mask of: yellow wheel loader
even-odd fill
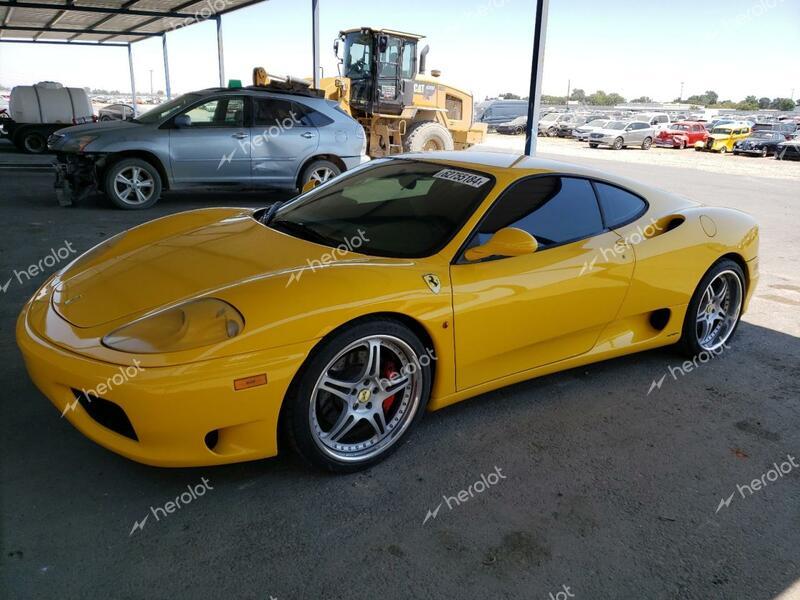
[[[321,79],[320,86],[327,98],[337,101],[343,110],[358,120],[366,130],[369,156],[379,157],[402,152],[417,151],[464,149],[483,140],[486,133],[486,124],[473,122],[473,99],[471,94],[440,82],[438,70],[426,73],[427,44],[418,54],[417,50],[423,36],[386,29],[364,27],[342,31],[333,45],[338,59],[340,48],[343,43],[343,54],[340,60],[340,76]]]

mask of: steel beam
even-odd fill
[[[66,41],[44,40],[36,41],[32,40],[0,39],[0,43],[13,43],[24,44],[45,45],[78,46],[111,47],[126,48],[129,44],[121,43],[95,42],[83,41]]]
[[[542,79],[549,0],[536,0],[536,13],[534,27],[533,49],[531,71],[528,112],[528,118],[526,128],[525,154],[532,157],[536,151],[536,135],[538,131],[538,123],[540,111],[541,89]]]
[[[132,104],[134,117],[138,116],[137,115],[136,92],[135,85],[134,66],[133,59],[132,46],[129,42],[127,45],[128,51],[128,55],[130,76],[131,90]]]
[[[320,82],[320,56],[319,33],[319,0],[311,0],[312,6],[312,48],[313,88],[319,88]]]
[[[194,18],[194,14],[169,11],[155,11],[151,10],[97,6],[49,4],[38,2],[31,2],[24,0],[0,0],[0,6],[56,11],[65,10],[69,12],[82,12],[97,13],[115,15],[125,15],[155,17]]]
[[[169,70],[169,66],[167,44],[167,39],[166,34],[162,34],[162,44],[164,67],[166,94],[169,101],[171,98],[171,88]]]
[[[223,45],[222,28],[221,15],[215,16],[216,24],[218,57],[219,79],[219,87],[225,87],[226,83],[225,83],[224,60]]]

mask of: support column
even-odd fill
[[[223,45],[222,30],[221,15],[217,15],[215,18],[216,22],[217,36],[218,60],[219,76],[219,87],[225,87],[226,83],[225,84],[224,62]]]
[[[162,35],[162,46],[164,67],[165,83],[167,100],[171,100],[171,87],[169,71],[168,51],[166,33]]]
[[[528,120],[526,128],[525,155],[531,156],[535,155],[540,109],[541,91],[547,20],[549,0],[536,0],[536,11],[534,31],[532,62],[530,84],[528,114]]]
[[[127,45],[131,88],[131,95],[134,117],[138,114],[136,99],[136,93],[135,82],[134,69],[132,49],[132,46],[129,42]]]
[[[319,88],[320,82],[320,56],[319,33],[319,0],[311,0],[312,6],[312,43],[313,65],[313,88]]]

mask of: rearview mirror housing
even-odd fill
[[[175,117],[173,122],[175,126],[180,129],[189,127],[192,125],[191,116],[184,114]]]
[[[523,230],[511,226],[498,230],[485,244],[465,250],[464,257],[470,261],[475,261],[492,256],[512,257],[535,253],[538,247],[538,243],[534,236]]]

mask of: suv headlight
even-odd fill
[[[244,325],[243,317],[232,305],[215,298],[202,298],[197,300],[193,300],[132,322],[110,333],[103,338],[103,344],[110,348],[124,352],[146,354],[176,352],[216,344],[238,336]]]

